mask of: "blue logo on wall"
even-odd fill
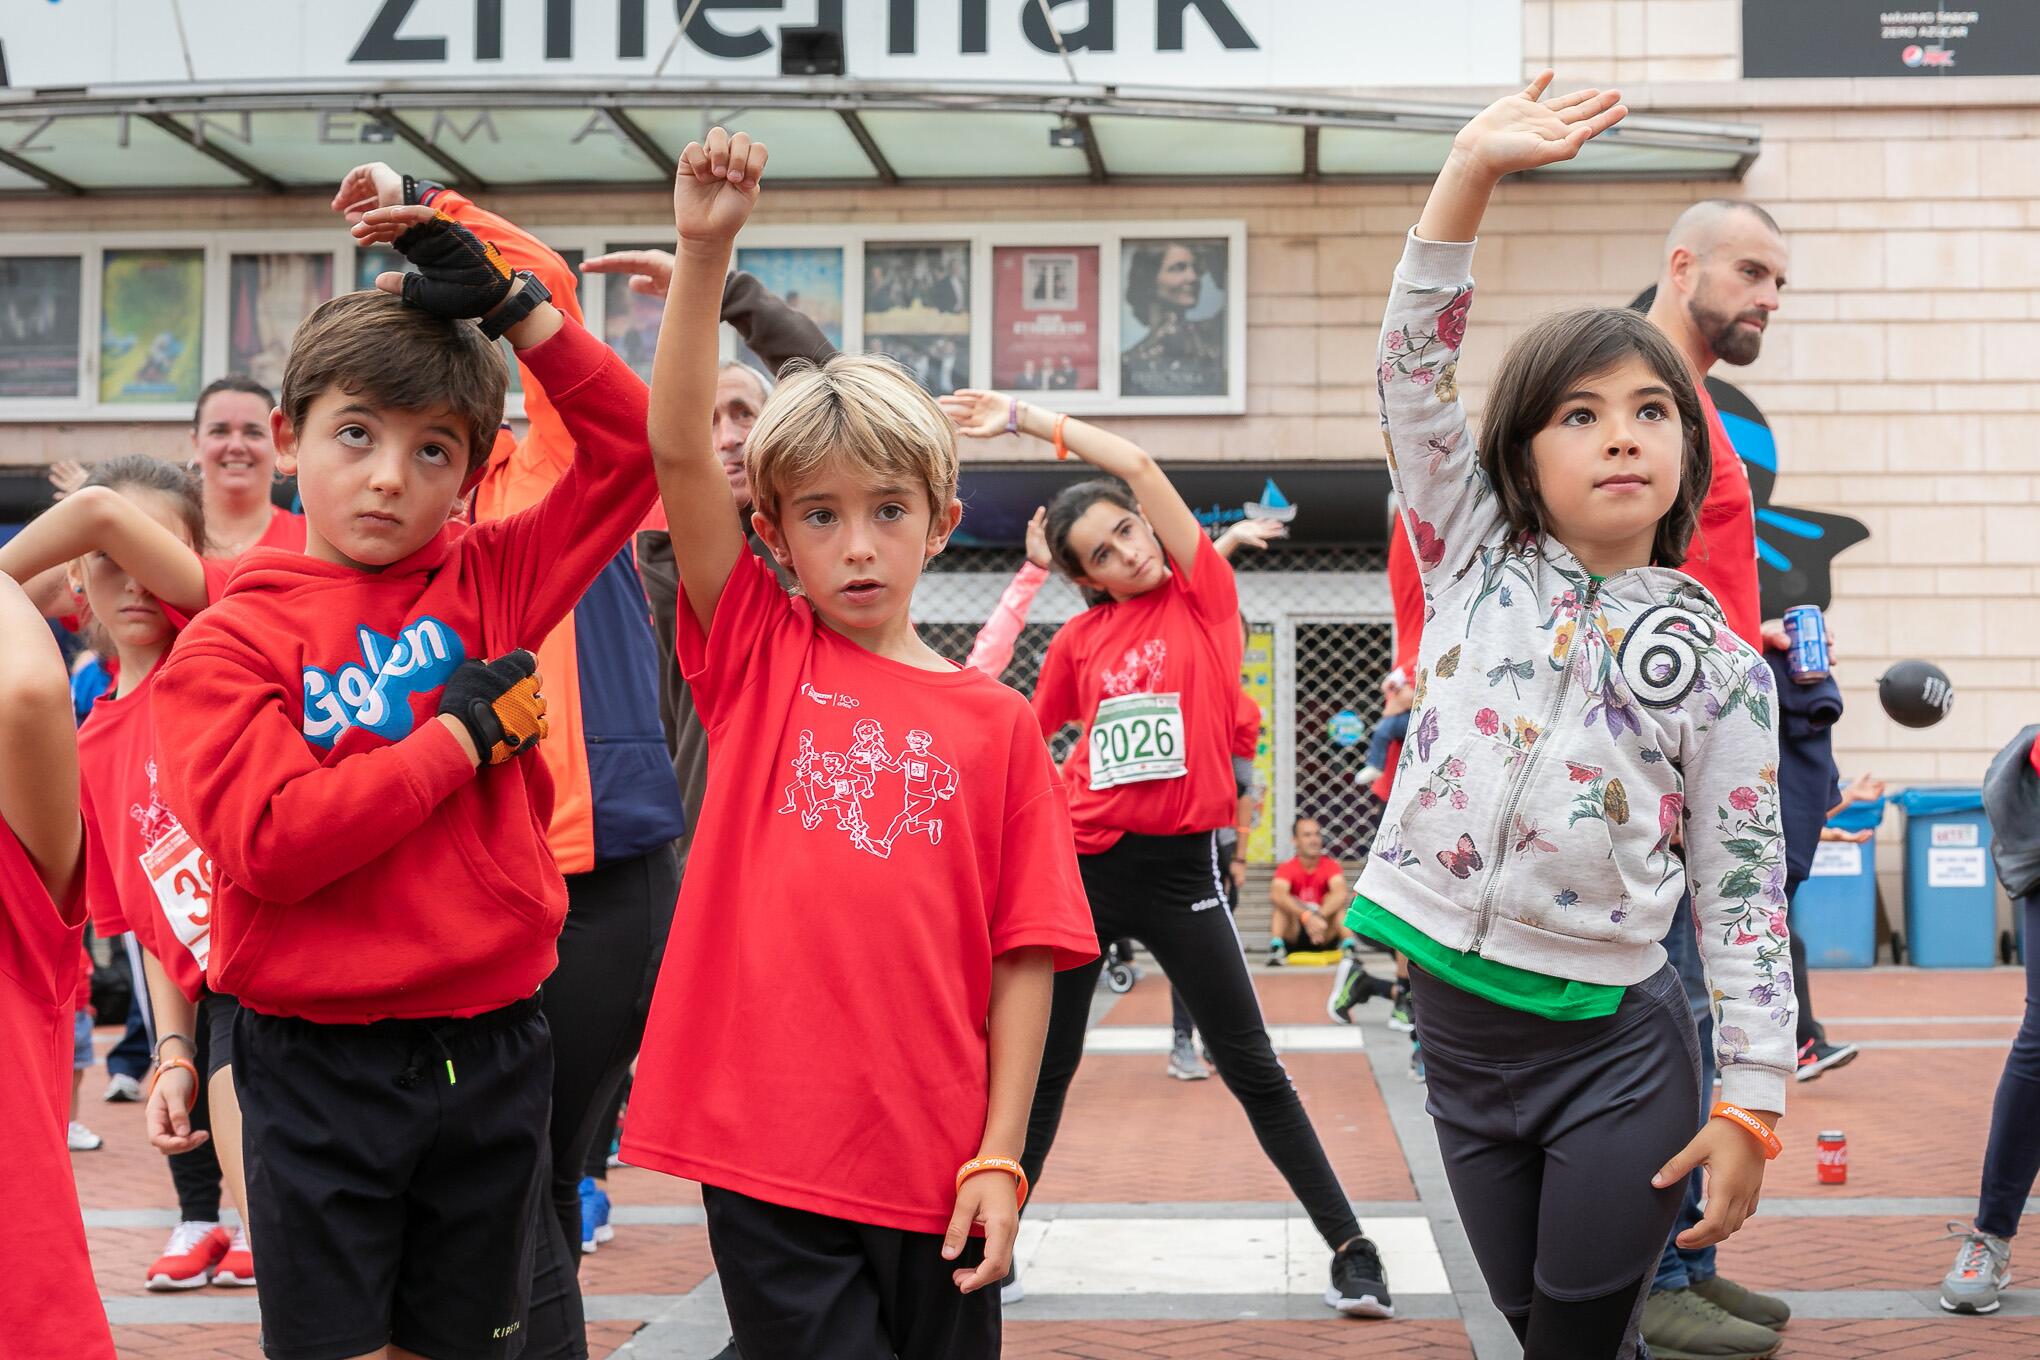
[[[1221,528],[1248,519],[1269,519],[1284,523],[1292,522],[1299,508],[1290,502],[1273,479],[1268,477],[1258,498],[1237,507],[1227,507],[1216,504],[1201,509],[1193,507],[1193,511],[1200,523],[1209,528]]]

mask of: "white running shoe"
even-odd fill
[[[99,1150],[103,1145],[103,1139],[88,1128],[77,1121],[69,1121],[67,1133],[67,1144],[72,1152]]]
[[[124,1073],[115,1073],[110,1076],[101,1097],[103,1101],[111,1103],[138,1102],[143,1098],[140,1084],[134,1077]]]

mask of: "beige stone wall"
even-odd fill
[[[1758,124],[1766,149],[1743,184],[1669,182],[1506,185],[1489,219],[1463,386],[1475,406],[1506,341],[1530,319],[1556,306],[1623,303],[1655,277],[1664,229],[1693,198],[1724,193],[1761,200],[1786,228],[1793,254],[1787,297],[1759,363],[1730,375],[1768,412],[1782,449],[1778,502],[1840,511],[1865,521],[1873,537],[1838,560],[1833,616],[1850,707],[1837,743],[1845,770],[1873,769],[1905,782],[1974,780],[1995,746],[2040,711],[2040,158],[2040,80],[1738,82],[1738,0],[1530,0],[1525,9],[1526,67],[1556,61],[1564,83],[1621,83],[1634,108]],[[1380,457],[1370,365],[1388,275],[1424,190],[1392,184],[1359,186],[1046,188],[783,191],[767,197],[762,222],[1241,218],[1248,224],[1248,410],[1245,416],[1126,420],[1119,426],[1166,458],[1229,460]],[[0,207],[0,230],[318,226],[332,220],[309,198],[274,202],[137,200]],[[180,447],[177,429],[98,424],[0,426],[0,464]],[[1882,718],[1872,685],[1888,661],[1913,655],[1938,661],[1960,690],[1954,716],[1930,732],[1908,733]],[[491,204],[532,225],[663,221],[662,194],[505,195]]]

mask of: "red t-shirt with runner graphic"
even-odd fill
[[[707,790],[640,1057],[621,1154],[627,1161],[800,1210],[919,1233],[944,1232],[955,1202],[954,1172],[979,1149],[989,1099],[986,1031],[994,957],[1020,947],[1049,947],[1059,969],[1096,957],[1096,934],[1077,870],[1065,797],[1024,698],[973,668],[926,672],[870,653],[822,624],[806,599],[788,595],[764,561],[743,552],[723,589],[706,637],[684,597],[677,606],[679,660],[710,737]],[[787,997],[800,996],[801,1022],[788,1023]],[[816,1062],[816,1036],[828,1036],[830,1061]]]
[[[95,1287],[65,1134],[71,1088],[74,1006],[79,1005],[78,969],[85,909],[79,893],[62,906],[54,902],[13,831],[0,824],[0,1051],[9,1055],[9,1079],[0,1085],[0,1143],[6,1150],[9,1184],[21,1188],[8,1196],[10,1228],[21,1248],[9,1253],[8,1269],[0,1272],[0,1307],[8,1356],[111,1360],[114,1352],[104,1310]]]
[[[198,999],[209,953],[213,865],[158,796],[152,700],[155,674],[122,697],[101,696],[78,735],[82,795],[90,858],[86,890],[95,931],[103,937],[132,929],[142,947],[155,957],[188,1000]]]
[[[1085,733],[1062,766],[1080,854],[1103,853],[1127,833],[1161,836],[1209,831],[1235,822],[1238,802],[1230,762],[1239,707],[1242,655],[1238,597],[1233,571],[1208,540],[1201,539],[1190,564],[1177,564],[1165,584],[1133,599],[1094,606],[1070,620],[1056,635],[1044,659],[1033,701],[1042,734],[1051,736],[1068,722],[1082,723]]]

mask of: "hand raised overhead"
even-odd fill
[[[768,153],[764,144],[753,142],[746,132],[731,134],[719,126],[710,131],[702,142],[690,142],[680,157],[674,181],[674,207],[677,234],[683,243],[727,245],[745,224],[756,201]]]
[[[1588,140],[1614,126],[1628,114],[1617,90],[1585,89],[1541,102],[1554,74],[1548,69],[1540,73],[1522,92],[1499,99],[1462,128],[1454,140],[1452,156],[1493,179],[1572,159]]]

